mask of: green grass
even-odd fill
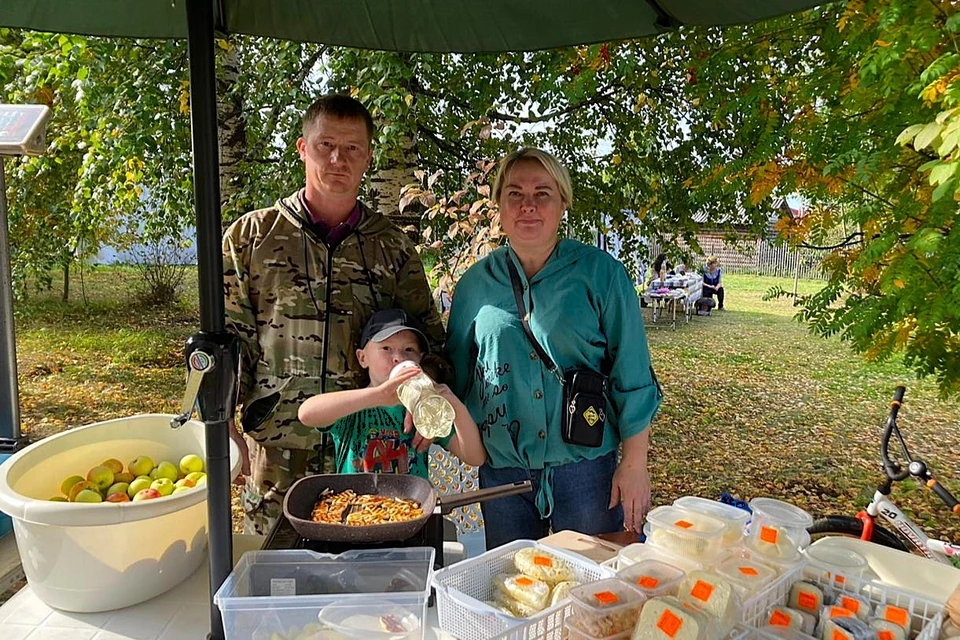
[[[677,329],[649,328],[648,337],[654,362],[665,391],[664,405],[654,424],[651,457],[655,504],[665,504],[686,493],[717,497],[722,490],[746,498],[767,495],[792,501],[816,514],[854,513],[868,501],[881,474],[878,458],[879,436],[893,389],[899,383],[909,388],[900,423],[915,453],[923,457],[953,491],[960,494],[960,408],[953,402],[939,401],[932,381],[917,381],[897,358],[883,363],[867,363],[838,340],[817,338],[792,318],[795,311],[789,299],[762,300],[764,292],[776,284],[791,292],[793,281],[724,274],[728,310],[680,324]],[[25,432],[35,439],[75,426],[141,412],[175,412],[183,392],[182,344],[197,327],[195,272],[189,275],[183,308],[161,311],[142,308],[132,296],[137,274],[129,269],[101,268],[84,275],[88,304],[82,304],[76,283],[69,304],[60,303],[60,292],[33,293],[28,301],[16,305],[22,417]],[[935,497],[916,485],[896,487],[893,498],[934,535],[960,540],[960,527]],[[802,280],[800,293],[812,293],[821,283]]]

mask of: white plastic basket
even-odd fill
[[[791,585],[798,580],[804,580],[820,586],[827,592],[842,592],[860,596],[868,600],[873,609],[878,605],[889,604],[905,609],[910,613],[911,627],[911,637],[915,640],[937,640],[942,622],[942,612],[944,604],[886,585],[860,577],[848,576],[837,573],[832,576],[818,568],[802,564],[781,576],[765,589],[744,603],[743,624],[758,628],[763,626],[763,618],[770,607],[786,604]],[[766,638],[777,638],[761,631],[759,636]]]
[[[569,601],[547,609],[535,616],[527,619],[514,618],[484,603],[494,598],[493,576],[503,573],[515,573],[513,558],[517,551],[530,547],[539,548],[565,560],[571,567],[578,582],[587,583],[614,576],[613,572],[582,556],[528,540],[518,540],[436,572],[433,577],[440,627],[460,640],[562,640],[564,621],[573,608]]]

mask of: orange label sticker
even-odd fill
[[[610,591],[604,591],[593,594],[595,599],[602,604],[607,605],[614,604],[620,601],[619,597],[614,593]]]
[[[878,630],[878,636],[879,640],[894,640],[894,635],[891,631],[887,630]]]
[[[840,605],[846,609],[854,613],[858,613],[860,609],[861,603],[856,599],[849,596],[842,596],[840,599]]]
[[[643,576],[638,579],[637,584],[641,587],[648,589],[652,589],[657,587],[659,583],[658,579],[651,576]]]
[[[773,626],[778,626],[789,627],[792,621],[792,618],[781,610],[775,609],[771,615],[768,623]]]
[[[683,520],[679,520],[674,523],[675,526],[685,529],[688,529],[694,527],[693,523]]]
[[[683,624],[683,620],[679,617],[669,610],[665,610],[661,615],[656,626],[660,630],[671,639],[675,637]]]
[[[845,584],[846,580],[845,576],[838,574],[835,577],[835,579],[836,583],[841,584]]]
[[[552,560],[550,557],[542,556],[534,556],[533,563],[538,566],[552,567]]]
[[[851,636],[841,629],[835,628],[832,635],[831,640],[851,640]]]
[[[779,532],[775,527],[762,526],[760,532],[759,538],[763,541],[772,544],[777,544],[779,536]]]
[[[755,568],[747,566],[739,566],[739,572],[744,575],[754,577],[758,576],[759,572]]]
[[[905,609],[889,605],[887,605],[884,615],[884,619],[904,627],[908,626],[909,614]]]
[[[714,587],[710,584],[699,579],[694,585],[690,592],[690,595],[695,598],[704,602],[708,602],[713,593]]]
[[[841,606],[835,606],[830,608],[829,616],[830,618],[845,617],[850,617],[855,616],[853,612]]]
[[[816,612],[818,604],[818,599],[815,594],[807,591],[800,591],[798,595],[798,606],[801,608],[811,612]]]
[[[527,587],[531,586],[534,584],[533,580],[529,578],[524,576],[519,576],[521,577],[516,578],[515,583],[520,586]]]

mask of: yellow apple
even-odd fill
[[[71,488],[78,483],[85,481],[85,477],[77,475],[73,475],[65,479],[60,486],[60,490],[65,496],[69,496]]]
[[[196,485],[195,481],[191,480],[187,478],[184,478],[179,480],[175,483],[175,487],[180,488],[180,487],[191,488],[195,487]]]
[[[68,502],[67,498],[63,496],[54,496],[50,498],[49,497],[49,501],[58,502]]]
[[[175,487],[173,481],[168,478],[162,477],[153,481],[149,487],[159,492],[161,496],[166,496],[171,495]]]
[[[115,475],[123,472],[123,463],[116,459],[110,458],[100,463],[100,466],[104,466],[110,469]]]
[[[130,483],[127,492],[132,499],[138,492],[151,487],[152,479],[147,476],[139,476]]]
[[[99,503],[103,501],[103,499],[99,492],[93,489],[84,489],[78,493],[74,501],[77,503]]]
[[[206,484],[206,472],[194,472],[186,475],[185,479],[193,482],[194,486],[198,486],[202,484]]]
[[[171,494],[172,495],[176,495],[184,493],[190,491],[193,487],[183,485],[175,487]]]
[[[85,480],[74,484],[71,488],[67,496],[71,502],[75,502],[78,494],[82,491],[89,489],[96,490],[96,486],[91,482]]]
[[[176,481],[179,477],[179,469],[172,462],[166,461],[162,461],[157,466],[149,475],[152,479],[156,480],[160,478],[165,478],[170,479],[171,483]]]
[[[194,472],[200,472],[204,471],[204,460],[199,456],[195,454],[189,454],[180,459],[179,467],[184,476]]]
[[[123,502],[130,502],[131,498],[129,496],[126,492],[116,492],[108,495],[105,499],[106,502],[118,503]]]
[[[162,497],[160,493],[156,490],[152,488],[148,488],[140,491],[135,494],[132,499],[132,502],[137,502],[154,499]]]
[[[113,494],[118,493],[123,493],[126,495],[129,488],[129,483],[125,482],[116,482],[107,489],[104,493],[108,497]]]
[[[87,476],[87,480],[91,482],[96,486],[98,490],[103,491],[110,487],[114,482],[114,474],[108,467],[102,466],[97,466],[89,470]]]
[[[128,471],[135,476],[149,476],[150,472],[154,469],[154,464],[152,459],[146,456],[139,456],[128,464]]]
[[[128,472],[122,472],[114,474],[114,482],[116,483],[123,482],[128,484],[134,480],[136,476],[132,473]]]

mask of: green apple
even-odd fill
[[[184,493],[190,491],[193,487],[183,485],[181,486],[176,486],[170,495],[176,495]]]
[[[179,479],[179,469],[172,462],[166,461],[162,461],[157,466],[150,474],[150,477],[155,480],[161,478],[166,478],[173,482]]]
[[[99,492],[93,489],[84,489],[78,493],[74,501],[77,503],[99,503],[103,501],[103,499]]]
[[[78,483],[85,481],[85,477],[77,475],[73,475],[65,479],[60,486],[60,489],[64,496],[69,496],[71,488]]]
[[[206,472],[194,472],[186,475],[185,479],[193,482],[194,486],[198,486],[202,484],[206,484]]]
[[[115,475],[123,472],[123,463],[116,459],[110,458],[100,463],[100,466],[104,466],[110,469]]]
[[[166,496],[171,495],[175,487],[174,482],[168,478],[162,477],[156,479],[151,483],[150,488],[154,489],[159,492],[161,496]]]
[[[128,472],[122,472],[114,474],[114,482],[117,483],[123,482],[128,484],[134,480],[136,476],[132,473]]]
[[[140,491],[135,494],[132,499],[132,502],[137,502],[154,499],[162,497],[160,493],[155,489],[151,488],[147,488]]]
[[[69,501],[66,497],[62,496],[54,496],[50,498],[49,497],[49,501],[58,502],[69,502]]]
[[[139,476],[130,483],[127,492],[132,499],[139,491],[150,488],[152,480],[149,476]]]
[[[109,467],[102,466],[97,466],[89,470],[87,476],[87,480],[91,482],[102,492],[111,486],[114,482],[114,474]]]
[[[125,482],[116,482],[107,489],[104,493],[107,496],[117,493],[122,493],[127,494],[129,487],[129,483]]]
[[[74,484],[71,488],[67,497],[71,502],[75,502],[77,496],[81,491],[89,489],[96,490],[96,486],[91,482],[85,480]]]
[[[200,472],[204,471],[204,460],[199,456],[195,454],[189,454],[180,459],[179,467],[184,476],[194,472]]]
[[[155,466],[152,459],[146,456],[139,456],[128,464],[128,471],[135,476],[148,476]]]
[[[106,502],[118,503],[123,502],[129,502],[132,500],[126,492],[116,492],[114,493],[110,493],[105,499]]]

